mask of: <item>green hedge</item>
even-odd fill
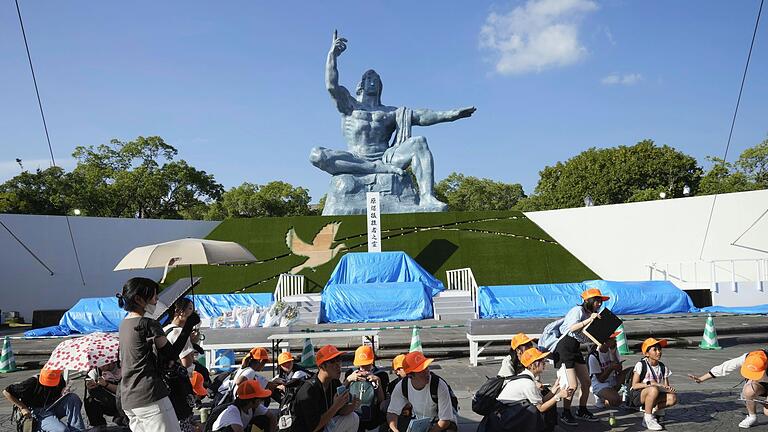
[[[540,228],[520,212],[487,211],[382,215],[382,249],[386,251],[404,251],[445,283],[445,270],[471,267],[479,285],[502,285],[570,282],[600,278]],[[300,238],[309,244],[323,226],[333,221],[341,222],[334,244],[344,243],[348,247],[331,261],[312,270],[304,269],[300,273],[306,277],[308,291],[320,292],[341,257],[345,252],[363,252],[367,251],[365,216],[311,216],[303,217],[234,219],[223,221],[207,238],[217,240],[236,241],[250,250],[261,261],[247,266],[193,266],[194,275],[203,277],[197,293],[268,292],[275,290],[278,275],[302,263],[306,258],[292,254],[286,244],[286,234],[292,226]],[[173,270],[168,277],[168,283],[189,275],[187,268]]]

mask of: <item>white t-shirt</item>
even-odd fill
[[[535,405],[541,404],[543,400],[542,398],[541,391],[537,388],[536,381],[538,381],[530,371],[526,369],[517,376],[527,375],[534,379],[530,380],[526,378],[518,378],[505,384],[497,399],[502,402],[513,402],[527,400],[532,404]]]
[[[221,413],[214,423],[212,428],[214,431],[232,425],[238,425],[244,428],[252,421],[253,417],[266,414],[267,410],[262,404],[254,412],[250,411],[241,412],[235,405],[231,405]]]
[[[617,379],[616,373],[612,373],[606,380],[605,382],[600,382],[598,377],[611,361],[618,363],[620,360],[617,350],[610,350],[605,353],[597,350],[597,356],[590,354],[588,357],[588,366],[591,379],[592,391],[596,393],[605,388],[613,387],[617,385],[616,379]]]
[[[432,418],[437,417],[438,420],[457,422],[456,418],[456,414],[451,403],[450,394],[447,384],[441,379],[437,387],[438,405],[433,401],[430,392],[430,384],[429,382],[420,390],[415,389],[412,384],[412,380],[408,379],[408,400],[404,398],[402,390],[402,381],[396,385],[392,393],[390,404],[388,408],[388,413],[399,415],[407,403],[410,402],[413,408],[413,414],[418,418]]]
[[[268,382],[268,380],[253,369],[249,367],[239,369],[234,376],[232,381],[233,385],[233,393],[236,398],[237,388],[238,387],[235,383],[239,380],[239,378],[244,376],[246,380],[257,380],[262,388],[262,389],[266,389]]]
[[[640,376],[640,382],[645,383],[650,382],[654,382],[664,384],[666,379],[672,374],[670,370],[665,364],[665,374],[662,378],[661,373],[661,365],[651,366],[649,363],[646,367],[646,372],[645,377]],[[641,359],[635,366],[632,373],[640,374],[642,370],[642,363],[646,361]]]
[[[183,329],[173,324],[169,324],[162,329],[166,332],[168,341],[172,344],[177,340],[182,330]],[[188,353],[195,350],[194,349],[191,342],[188,337],[184,347],[180,353],[180,358],[181,358]]]
[[[509,377],[515,375],[512,363],[511,355],[508,355],[503,358],[501,366],[499,371],[496,375],[503,377]]]

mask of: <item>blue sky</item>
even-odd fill
[[[228,188],[246,182],[263,183],[278,179],[309,188],[315,202],[326,192],[329,176],[308,164],[308,152],[314,146],[344,148],[339,117],[324,88],[324,64],[334,28],[350,41],[340,60],[340,83],[353,90],[363,70],[375,68],[384,82],[383,102],[388,105],[443,109],[474,105],[478,110],[471,119],[413,130],[426,137],[434,154],[438,181],[454,171],[522,185],[531,194],[543,167],[571,157],[587,148],[629,145],[646,138],[675,147],[698,158],[723,154],[759,1],[620,1],[558,0],[446,2],[442,1],[292,2],[201,1],[69,2],[20,0],[21,7],[57,161],[68,169],[74,165],[70,155],[75,146],[105,143],[114,137],[124,140],[157,134],[179,149],[179,157],[212,174]],[[14,4],[10,0],[0,4],[0,181],[19,173],[15,158],[22,158],[26,168],[47,167],[48,154]],[[768,126],[768,21],[766,11],[757,37],[729,159],[766,138]]]

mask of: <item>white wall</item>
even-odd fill
[[[663,279],[668,268],[668,278],[683,288],[710,288],[712,276],[710,262],[717,261],[714,279],[718,282],[766,280],[768,261],[761,264],[756,260],[768,260],[768,216],[764,216],[752,228],[748,229],[768,209],[768,190],[717,195],[709,233],[701,254],[703,241],[714,196],[684,198],[615,205],[598,206],[526,213],[526,215],[600,276],[604,279],[621,281],[648,280],[651,274],[648,265],[654,263],[661,271],[654,272],[654,279]],[[768,292],[758,290],[759,285],[742,284],[736,291],[724,292],[721,283],[719,290],[713,293],[713,303],[730,306],[768,303]],[[730,260],[746,260],[734,262],[736,276],[732,278]],[[747,230],[736,245],[731,244]]]
[[[211,232],[220,222],[105,218],[69,217],[85,281],[83,286],[77,266],[65,218],[60,216],[18,215],[3,214],[0,219],[18,237],[54,272],[53,276],[42,266],[4,229],[0,228],[0,311],[18,311],[31,323],[32,310],[55,309],[69,309],[79,298],[111,296],[120,290],[127,279],[134,276],[143,276],[158,279],[162,276],[162,269],[112,272],[112,270],[121,258],[135,247],[188,237],[202,238]]]

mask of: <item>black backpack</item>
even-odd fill
[[[213,432],[213,426],[216,421],[221,415],[228,407],[232,406],[232,403],[227,403],[215,407],[209,415],[204,428],[204,432]]]
[[[295,408],[297,395],[302,386],[307,385],[314,385],[317,381],[317,376],[312,377],[305,380],[296,379],[288,381],[285,385],[286,389],[279,407],[277,427],[279,432],[291,432],[293,429],[293,425],[296,420],[296,415]]]
[[[439,381],[444,381],[448,387],[452,406],[456,413],[459,409],[458,400],[449,384],[437,374],[430,372],[430,394],[434,403],[439,405],[438,398],[438,391]],[[403,396],[408,401],[408,387],[409,377],[406,377],[401,380],[401,388]]]
[[[525,374],[506,377],[499,376],[488,379],[477,391],[474,395],[472,401],[472,411],[480,415],[485,416],[491,414],[497,407],[500,402],[497,399],[506,384],[511,381],[524,378],[533,381],[532,376]]]

